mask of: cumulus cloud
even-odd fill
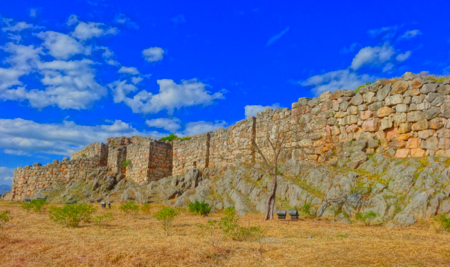
[[[159,94],[153,94],[147,91],[143,90],[132,97],[126,97],[127,94],[136,90],[135,86],[124,81],[117,81],[109,85],[114,93],[114,100],[116,103],[123,102],[131,108],[134,113],[156,113],[162,110],[168,110],[170,114],[173,113],[174,109],[180,109],[185,107],[201,105],[205,106],[213,104],[215,100],[224,98],[223,93],[221,92],[212,93],[207,90],[205,84],[195,79],[185,80],[178,84],[169,79],[156,80],[159,85]]]
[[[154,62],[159,61],[163,59],[164,51],[162,48],[158,47],[151,47],[146,49],[142,51],[142,53],[146,61],[150,62]]]
[[[313,86],[312,91],[317,95],[318,95],[326,91],[330,91],[346,89],[354,89],[360,85],[375,78],[366,74],[360,75],[347,69],[348,70],[342,70],[334,71],[310,77],[305,81],[301,82],[301,85],[306,86]]]
[[[205,121],[200,121],[196,122],[191,122],[186,124],[185,129],[183,133],[188,136],[204,133],[208,132],[213,131],[219,128],[223,128],[227,127],[227,123],[224,121],[207,122]]]
[[[7,19],[3,18],[2,20],[5,25],[6,23],[6,27],[2,27],[2,31],[5,32],[19,32],[26,29],[34,28],[34,26],[25,22],[18,22],[14,23],[12,19]]]
[[[249,105],[245,106],[245,114],[246,118],[253,116],[256,116],[258,112],[261,112],[265,110],[263,109],[270,108],[275,109],[279,109],[280,107],[279,103],[275,103],[275,104],[269,106],[255,105]]]
[[[394,48],[390,44],[386,42],[383,46],[371,47],[369,46],[361,49],[353,59],[351,66],[352,70],[356,70],[365,65],[373,65],[378,66],[390,60],[395,53]]]
[[[128,67],[122,66],[119,70],[118,72],[120,73],[124,73],[133,75],[137,75],[140,74],[138,70],[136,69],[138,68],[132,67]]]
[[[267,47],[271,45],[283,37],[290,29],[291,28],[287,27],[286,28],[276,35],[275,35],[270,38],[266,44]]]
[[[406,39],[411,39],[417,36],[422,34],[420,30],[416,29],[414,30],[407,31],[399,38]]]
[[[146,120],[146,124],[150,127],[160,128],[166,130],[170,132],[174,132],[180,129],[180,120],[177,118],[158,118],[156,119]]]
[[[99,37],[109,35],[114,35],[118,33],[118,29],[117,28],[109,27],[102,23],[89,22],[87,23],[83,22],[79,22],[75,29],[71,34],[74,37],[80,40],[87,40],[95,37]]]
[[[10,183],[12,180],[14,172],[14,170],[15,169],[11,168],[0,166],[0,184]]]
[[[148,135],[149,133],[161,136],[161,134],[154,132],[140,132],[127,123],[117,120],[110,124],[91,126],[78,125],[74,122],[70,121],[65,121],[59,124],[39,123],[33,121],[18,118],[14,119],[0,119],[0,148],[4,148],[5,152],[22,153],[42,153],[62,155],[68,155],[76,151],[93,142],[103,142],[108,138],[112,136],[117,136]]]
[[[60,33],[52,31],[48,31],[46,32],[41,32],[37,34],[38,37],[44,40],[43,46],[48,49],[49,54],[56,58],[61,59],[67,59],[75,55],[80,54],[89,54],[90,50],[86,48],[81,44],[73,38],[65,34]]]
[[[398,54],[396,58],[396,60],[400,62],[404,61],[410,57],[411,53],[411,51],[408,51],[402,54]]]

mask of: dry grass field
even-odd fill
[[[276,220],[267,222],[262,221],[263,214],[252,214],[241,217],[240,222],[243,226],[261,226],[265,231],[265,238],[261,241],[235,241],[224,238],[216,249],[199,235],[202,230],[195,225],[213,219],[219,219],[222,214],[214,214],[205,218],[184,212],[176,218],[170,235],[166,236],[157,220],[148,215],[130,217],[121,213],[115,206],[112,210],[116,219],[101,227],[90,224],[81,224],[79,228],[67,228],[50,220],[47,213],[28,213],[20,207],[20,203],[0,202],[0,212],[8,208],[14,218],[4,228],[0,243],[0,266],[238,266],[242,267],[247,266],[450,266],[450,234],[436,232],[429,222],[420,222],[412,227],[405,229],[388,230],[384,227],[369,227],[357,223],[345,224],[314,219],[307,219],[294,222],[284,222]],[[160,207],[152,205],[152,212],[157,211]],[[103,213],[99,208],[98,213]]]

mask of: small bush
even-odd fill
[[[223,235],[218,221],[214,220],[210,220],[205,224],[197,224],[197,227],[201,229],[203,231],[200,233],[200,237],[204,238],[212,247],[212,248],[217,250],[219,249],[219,245],[223,238]]]
[[[183,141],[192,139],[189,137],[183,137],[181,138],[176,135],[173,133],[169,135],[160,139],[161,141],[165,141],[172,142],[178,140]]]
[[[129,201],[129,202],[121,204],[119,208],[120,210],[126,214],[131,215],[136,215],[139,210],[139,205],[135,204],[135,202],[133,201]]]
[[[301,208],[301,212],[305,214],[306,215],[311,216],[311,209],[312,205],[311,202],[305,202],[303,206]]]
[[[450,232],[450,216],[449,218],[445,217],[447,216],[443,214],[438,218],[435,220],[440,223],[440,229]]]
[[[212,208],[209,204],[204,202],[203,200],[200,202],[196,200],[197,201],[189,203],[189,212],[195,213],[203,216],[207,216],[210,212]]]
[[[150,204],[144,204],[140,207],[140,211],[141,210],[143,214],[148,215],[151,213],[151,208]]]
[[[356,219],[364,222],[365,225],[370,225],[372,220],[376,218],[379,215],[373,211],[368,211],[370,212],[361,213],[357,213],[355,216]]]
[[[4,211],[0,213],[0,229],[3,230],[4,225],[9,222],[9,221],[13,219],[12,218],[9,214],[10,214],[10,210],[4,210]]]
[[[80,222],[91,222],[91,216],[96,210],[96,208],[89,204],[69,204],[62,207],[50,207],[49,216],[50,214],[50,219],[56,222],[64,225],[68,227],[78,227]]]
[[[93,219],[94,225],[99,226],[103,225],[105,223],[103,222],[109,221],[107,222],[114,220],[114,215],[111,213],[107,213],[103,215],[95,216]]]
[[[225,216],[220,219],[219,226],[226,235],[237,241],[243,241],[253,239],[258,236],[260,236],[263,232],[261,227],[241,227],[239,224],[239,219],[236,214],[235,207],[230,207],[225,210]]]
[[[124,165],[122,166],[126,168],[131,165],[131,160],[129,159],[124,159],[122,164]]]
[[[82,157],[86,157],[88,156],[84,153],[80,156]]]
[[[37,200],[32,200],[31,202],[27,202],[22,204],[22,208],[26,210],[28,212],[32,210],[34,212],[45,212],[45,210],[44,206],[46,203],[46,199],[39,199]]]
[[[166,233],[166,235],[169,235],[169,231],[171,227],[173,221],[175,217],[179,215],[179,211],[173,208],[169,207],[163,207],[160,211],[156,212],[153,216],[155,218],[161,223],[163,229]]]

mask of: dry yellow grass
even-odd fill
[[[69,229],[51,221],[46,213],[26,213],[18,203],[0,202],[0,210],[9,209],[14,218],[4,229],[5,236],[0,240],[0,266],[238,266],[242,267],[247,266],[450,266],[450,233],[438,233],[431,227],[429,222],[422,222],[406,229],[388,230],[383,227],[369,227],[354,223],[346,224],[310,219],[287,223],[278,221],[263,222],[261,214],[247,215],[241,218],[241,225],[260,226],[266,229],[267,242],[260,243],[255,241],[241,242],[229,240],[222,241],[219,249],[215,249],[198,236],[200,229],[194,225],[213,219],[219,219],[222,214],[217,214],[204,218],[183,212],[174,222],[174,226],[170,236],[166,237],[157,221],[149,216],[128,217],[122,214],[116,208],[112,210],[116,218],[108,226],[98,227],[91,224],[82,224],[80,228]],[[152,206],[152,213],[160,207]]]

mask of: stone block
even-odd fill
[[[412,125],[412,130],[415,131],[420,131],[428,129],[428,121],[425,119],[423,119]]]
[[[380,130],[384,130],[392,127],[393,125],[391,118],[387,117],[381,120],[381,123]]]
[[[409,156],[410,152],[410,150],[408,149],[398,149],[396,152],[394,157],[397,158],[405,158]]]
[[[394,112],[394,110],[386,106],[380,109],[375,113],[376,117],[382,118],[388,116],[392,113]]]
[[[432,137],[430,138],[422,141],[421,146],[422,149],[435,150],[439,149],[438,148],[438,139],[436,137]]]
[[[420,89],[416,88],[413,88],[409,90],[404,93],[408,96],[415,96],[420,95]]]
[[[394,136],[394,135],[398,134],[398,132],[397,128],[393,128],[389,130],[386,132],[386,138],[388,139]]]
[[[367,132],[374,132],[378,130],[378,119],[371,119],[364,121],[364,123],[362,125],[362,129]]]
[[[358,113],[358,108],[355,106],[349,106],[347,110],[348,114],[351,115],[357,115]]]
[[[413,148],[415,149],[411,149],[411,157],[416,158],[421,158],[425,156],[426,151],[424,149],[418,148]]]
[[[396,141],[392,141],[388,143],[388,147],[393,148],[402,148],[406,147],[406,142],[404,141],[399,140],[401,141],[394,140]]]
[[[386,84],[388,85],[384,85],[383,88],[378,91],[376,97],[377,95],[377,100],[380,101],[384,100],[390,92],[392,88],[392,85],[390,84]]]
[[[408,111],[408,105],[406,104],[398,104],[396,107],[396,112],[399,113],[403,113]]]
[[[450,138],[439,138],[438,148],[440,149],[444,149],[445,150],[450,149]]]
[[[399,94],[395,94],[397,95],[393,95],[386,97],[385,101],[385,105],[390,106],[396,105],[402,103],[403,101],[403,96]]]
[[[334,117],[337,118],[342,118],[348,116],[348,112],[336,112]]]
[[[349,105],[349,102],[347,101],[342,101],[344,102],[340,103],[340,107],[339,105],[341,111],[346,111]]]
[[[398,81],[394,83],[393,88],[391,92],[392,95],[397,94],[402,94],[407,91],[409,86],[407,82],[403,81]]]
[[[351,105],[357,106],[363,103],[364,100],[363,99],[362,95],[358,93],[357,95],[356,93],[355,97],[354,95],[350,102]]]
[[[326,101],[327,100],[331,99],[332,95],[333,94],[329,91],[326,91],[319,95],[319,101],[322,102]]]
[[[434,129],[436,130],[441,129],[444,125],[443,119],[441,118],[435,118],[429,121],[429,125],[430,129]]]
[[[362,104],[358,106],[358,111],[362,111],[367,110],[367,105],[366,104]]]
[[[360,119],[362,120],[366,120],[371,117],[372,117],[373,113],[372,111],[368,110],[364,111],[360,111]]]
[[[398,133],[402,134],[407,133],[411,131],[411,124],[406,122],[407,123],[400,123],[398,129]]]
[[[412,111],[407,114],[407,121],[410,122],[416,122],[421,120],[426,119],[425,113],[421,111]]]
[[[370,104],[374,101],[374,99],[375,93],[373,92],[368,92],[364,94],[363,97],[365,103]]]
[[[416,89],[417,88],[421,88],[423,84],[423,83],[424,82],[419,79],[415,79],[409,82],[409,83],[411,87],[412,88]]]
[[[430,84],[426,84],[422,86],[421,93],[426,94],[427,94],[431,92],[436,92],[437,88],[438,85],[435,83],[428,83]]]
[[[406,148],[410,149],[419,148],[421,143],[421,140],[418,138],[411,138],[407,141]]]
[[[419,130],[418,135],[420,139],[427,139],[434,135],[435,131],[436,130],[422,130],[424,131],[420,131]]]
[[[444,96],[448,96],[450,93],[450,85],[446,84],[444,85],[440,85],[437,90],[438,93]]]
[[[384,105],[384,103],[380,101],[381,102],[376,102],[369,105],[368,108],[368,109],[372,111],[376,111],[383,107]]]

